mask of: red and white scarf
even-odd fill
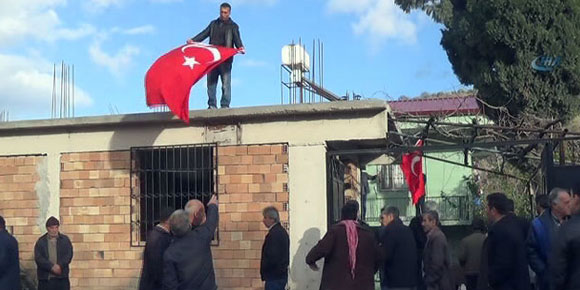
[[[353,220],[344,220],[340,222],[345,225],[348,245],[349,251],[349,261],[351,273],[352,278],[355,279],[356,256],[356,252],[358,244],[358,239],[357,222]]]

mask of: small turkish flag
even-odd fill
[[[402,159],[401,168],[404,174],[409,190],[411,194],[414,205],[418,203],[419,199],[425,195],[425,182],[422,165],[422,151],[415,151],[415,152],[403,154]],[[423,146],[423,140],[419,139],[415,146],[419,147]]]
[[[160,57],[151,67],[146,74],[145,81],[147,105],[150,107],[155,106],[167,105],[173,113],[185,122],[189,124],[189,97],[191,88],[196,82],[223,62],[239,52],[238,49],[210,45],[203,43],[194,42],[179,47]]]

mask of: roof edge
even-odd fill
[[[200,123],[230,124],[245,121],[264,121],[265,118],[282,120],[289,117],[293,119],[298,116],[318,116],[322,118],[334,115],[356,112],[377,112],[389,110],[387,102],[383,100],[364,100],[360,101],[347,101],[320,103],[246,107],[229,109],[205,110],[190,110],[190,120],[191,124]],[[84,117],[61,119],[29,120],[0,123],[0,133],[6,133],[12,131],[44,129],[66,129],[96,127],[119,125],[136,125],[161,123],[170,124],[182,124],[187,127],[182,121],[169,112],[161,113],[142,113],[119,115]]]

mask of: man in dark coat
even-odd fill
[[[18,242],[11,234],[7,232],[4,218],[0,215],[0,289],[7,290],[19,290],[21,289],[19,273],[20,275],[19,259]]]
[[[266,207],[263,211],[263,223],[268,229],[268,233],[265,238],[262,249],[261,256],[260,273],[262,281],[265,281],[265,290],[284,290],[288,280],[289,252],[289,235],[280,223],[279,213],[275,207]]]
[[[34,252],[34,256],[37,267],[37,276],[39,281],[38,290],[66,290],[70,289],[69,272],[69,265],[73,257],[73,248],[70,239],[65,235],[59,232],[60,222],[54,217],[50,217],[46,223],[47,233],[39,238],[35,245]]]
[[[485,234],[486,230],[485,224],[483,220],[479,218],[473,218],[472,225],[473,233],[461,240],[459,249],[458,258],[459,261],[464,273],[466,282],[467,290],[476,290],[480,271],[482,251],[483,251],[483,245],[486,238]]]
[[[144,251],[143,260],[143,266],[139,286],[139,290],[155,290],[162,289],[163,281],[163,257],[164,253],[169,246],[172,240],[169,223],[169,218],[173,211],[171,208],[162,208],[160,212],[160,221],[149,233]]]
[[[186,210],[178,210],[173,213],[170,218],[170,223],[171,231],[175,237],[173,242],[166,251],[164,255],[164,267],[163,290],[188,290],[192,289],[201,290],[213,290],[217,289],[215,278],[211,248],[210,246],[218,223],[218,205],[217,198],[214,194],[207,205],[207,215],[206,217],[204,206],[199,200],[190,200],[186,206]],[[194,230],[191,230],[193,224]]]
[[[306,262],[314,271],[318,270],[316,263],[320,258],[325,258],[320,290],[374,290],[374,276],[381,262],[381,251],[376,241],[375,236],[369,228],[360,225],[357,220],[359,206],[356,201],[347,201],[342,209],[341,216],[341,222],[332,226],[325,235],[311,250],[306,257]],[[358,244],[353,242],[357,240]]]
[[[188,41],[188,43],[197,42],[201,42],[209,37],[209,43],[213,45],[228,47],[235,47],[240,49],[244,54],[244,48],[240,36],[238,25],[230,18],[231,6],[227,3],[220,4],[220,17],[215,20],[211,21],[207,28]],[[212,70],[207,76],[208,103],[209,109],[217,108],[216,92],[218,77],[221,77],[222,87],[222,95],[220,103],[222,108],[229,108],[231,97],[231,75],[233,56]]]
[[[433,210],[424,212],[422,225],[427,235],[427,240],[423,254],[424,279],[427,290],[451,290],[452,288],[451,284],[450,261],[449,251],[447,241],[445,235],[439,228],[439,216],[437,212]]]
[[[381,282],[382,289],[414,289],[417,285],[417,251],[414,237],[412,231],[399,219],[399,209],[395,207],[389,207],[382,213],[381,218],[385,227],[381,238],[381,242],[384,253],[383,276],[385,278]]]
[[[565,290],[580,289],[580,199],[580,187],[576,187],[572,193],[571,210],[573,215],[569,220],[562,224],[555,237],[552,248],[552,256],[550,260],[550,281],[552,290]]]
[[[550,285],[549,278],[549,257],[551,254],[551,248],[552,242],[560,226],[570,214],[570,195],[566,190],[559,188],[554,188],[549,195],[549,200],[550,208],[546,209],[541,215],[533,220],[527,238],[527,253],[530,266],[536,274],[536,283],[539,290],[549,290]]]
[[[487,212],[488,218],[493,224],[490,228],[487,241],[488,253],[488,278],[490,287],[495,290],[502,290],[506,289],[519,290],[530,290],[530,283],[525,245],[525,235],[521,228],[521,224],[513,214],[509,214],[510,203],[508,198],[502,193],[494,193],[487,196]]]
[[[421,224],[422,224],[422,216],[416,216],[411,219],[409,224],[409,228],[413,233],[414,238],[417,249],[417,257],[416,261],[417,265],[417,270],[416,274],[417,278],[417,290],[426,290],[423,278],[423,271],[422,267],[423,261],[423,253],[427,239],[426,235]]]

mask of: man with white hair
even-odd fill
[[[289,235],[280,223],[280,216],[278,211],[274,206],[270,206],[263,209],[263,223],[268,229],[268,233],[265,238],[262,249],[260,270],[261,278],[265,283],[265,290],[284,290],[286,286],[288,278],[289,252]]]
[[[531,268],[536,273],[537,279],[536,285],[539,290],[548,290],[550,285],[549,276],[549,262],[552,242],[562,222],[571,214],[570,207],[571,198],[569,193],[565,190],[561,188],[553,188],[549,194],[548,198],[550,207],[544,211],[541,215],[533,220],[526,243],[528,259]]]
[[[178,210],[173,213],[169,220],[171,231],[176,237],[174,241],[164,254],[164,270],[163,289],[168,290],[184,290],[188,289],[207,290],[213,290],[217,289],[213,264],[212,252],[210,246],[216,229],[218,224],[218,203],[217,198],[214,194],[207,205],[207,216],[203,204],[198,200],[191,200],[186,205],[185,210]]]

